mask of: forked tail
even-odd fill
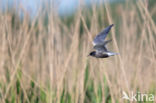
[[[110,52],[106,53],[110,56],[119,55],[119,53]]]

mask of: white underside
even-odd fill
[[[106,53],[110,56],[118,55],[119,53],[108,52]]]

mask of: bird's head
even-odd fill
[[[90,52],[88,56],[95,56],[97,54],[95,53],[97,52],[93,51],[91,52]]]

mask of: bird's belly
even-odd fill
[[[108,54],[99,54],[95,57],[100,58],[105,58],[109,57]]]

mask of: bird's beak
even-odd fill
[[[88,58],[90,55],[87,55]]]

